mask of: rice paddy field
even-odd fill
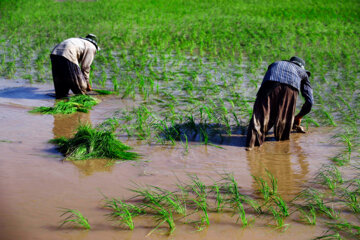
[[[31,0],[0,0],[0,239],[14,239],[345,239],[360,239],[360,141],[359,137],[360,91],[360,1],[338,1],[297,1],[167,0],[109,0],[79,1]],[[245,151],[246,132],[256,95],[268,66],[274,61],[287,59],[295,55],[306,60],[306,69],[310,71],[315,103],[311,111],[302,121],[307,134],[293,133],[289,141],[275,142],[271,130],[264,145],[251,151]],[[91,67],[90,78],[94,90],[87,99],[71,96],[69,100],[55,100],[49,54],[55,45],[67,38],[85,36],[89,33],[97,35],[100,48]],[[304,101],[299,96],[297,112]]]

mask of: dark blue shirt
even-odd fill
[[[289,85],[300,91],[305,100],[304,104],[298,115],[299,117],[303,117],[305,115],[310,112],[314,101],[313,98],[313,91],[310,84],[309,78],[307,74],[305,69],[302,68],[296,64],[288,61],[278,61],[273,63],[269,66],[262,83],[269,81],[273,81]]]

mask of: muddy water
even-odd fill
[[[266,176],[266,168],[278,178],[280,194],[289,199],[300,190],[301,186],[314,176],[323,163],[328,163],[328,157],[333,156],[338,150],[337,146],[329,143],[331,129],[322,128],[312,129],[306,134],[293,134],[290,141],[280,142],[267,141],[263,147],[247,153],[240,143],[244,141],[244,136],[232,136],[230,141],[221,145],[223,149],[191,143],[187,154],[182,144],[174,146],[149,145],[143,142],[123,140],[144,156],[140,161],[109,165],[106,160],[75,162],[62,161],[62,157],[47,140],[60,136],[70,136],[81,121],[95,125],[110,116],[113,112],[132,103],[113,96],[107,97],[88,114],[81,113],[68,116],[60,116],[29,114],[29,110],[36,106],[53,106],[52,85],[30,85],[20,82],[1,80],[0,97],[0,239],[143,239],[153,226],[149,219],[138,219],[134,231],[121,230],[105,219],[106,212],[101,207],[102,195],[113,197],[127,198],[133,195],[127,189],[136,183],[141,185],[148,184],[174,189],[178,179],[187,181],[187,173],[195,173],[206,183],[212,183],[210,177],[216,180],[221,173],[233,173],[244,192],[252,193],[256,187],[251,175]],[[169,239],[309,239],[320,235],[323,230],[321,226],[311,227],[292,222],[286,233],[280,233],[267,226],[271,221],[265,218],[256,220],[250,227],[241,228],[239,224],[235,224],[235,217],[224,215],[210,215],[210,227],[201,232],[196,232],[194,228],[188,225],[177,224],[177,229]],[[79,209],[88,219],[94,230],[88,231],[65,228],[58,229],[60,218],[59,208]],[[147,239],[167,239],[163,229],[150,235]]]

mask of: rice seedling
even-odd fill
[[[111,209],[112,212],[107,215],[112,219],[110,220],[116,221],[132,230],[134,229],[134,223],[133,218],[141,214],[144,214],[144,211],[140,208],[135,205],[123,202],[122,200],[113,198],[111,199],[107,199],[106,197],[104,207],[110,209]]]
[[[360,227],[357,225],[352,224],[346,221],[342,221],[344,222],[327,223],[327,224],[329,228],[326,232],[326,233],[319,237],[315,238],[316,239],[358,239],[360,236]],[[328,232],[333,232],[331,233]]]
[[[272,199],[273,201],[276,205],[280,211],[282,216],[286,217],[290,215],[289,212],[289,208],[285,202],[279,195],[274,195]]]
[[[168,224],[169,230],[169,235],[172,234],[175,229],[175,223],[174,221],[172,212],[171,212],[160,205],[158,204],[145,204],[143,205],[154,211],[154,217],[158,223],[153,230],[148,233],[147,236],[150,236],[152,233],[153,232],[164,223],[166,222]]]
[[[268,182],[261,177],[252,176],[260,188],[259,191],[262,194],[265,201],[266,202],[268,202],[269,201],[271,196],[273,196],[277,195],[277,190],[278,186],[277,184],[277,180],[270,172],[266,170],[267,175],[269,180],[270,180],[270,187],[268,183]]]
[[[240,193],[238,188],[238,184],[234,178],[234,176],[230,174],[224,178],[227,180],[227,184],[225,185],[226,189],[227,190],[225,190],[228,195],[228,199],[226,200],[227,202],[234,211],[236,213],[239,215],[237,222],[241,220],[243,226],[247,226],[248,225],[248,221],[243,204],[246,200],[246,197]]]
[[[347,147],[347,151],[349,155],[349,157],[350,157],[352,150],[352,146],[351,137],[349,135],[351,134],[347,133],[349,134],[344,134],[340,136],[343,141],[346,145]]]
[[[315,238],[316,239],[331,240],[342,240],[342,239],[339,233],[335,233],[333,234],[329,234],[325,235]]]
[[[224,200],[225,200],[223,196],[222,195],[221,190],[219,185],[215,182],[211,187],[211,191],[215,194],[216,198],[215,197],[216,205],[216,211],[218,212],[222,211],[222,210],[224,206]]]
[[[279,211],[272,207],[270,207],[270,210],[276,222],[276,225],[277,229],[282,229],[284,232],[288,227],[289,225],[284,223],[285,216],[281,213],[283,212]]]
[[[162,224],[167,223],[169,228],[169,234],[173,234],[172,233],[175,229],[175,224],[173,216],[173,212],[164,205],[162,203],[163,199],[166,203],[173,204],[173,201],[169,201],[170,198],[164,198],[156,192],[150,191],[146,189],[132,189],[132,191],[138,194],[136,197],[142,197],[142,205],[143,209],[145,209],[147,214],[151,214],[154,218],[156,220],[157,224],[147,235],[148,236],[152,234],[155,230],[159,228]]]
[[[5,66],[6,72],[6,77],[10,79],[14,77],[16,70],[16,65],[15,61],[9,61],[7,62],[6,63],[6,68]]]
[[[115,94],[115,90],[113,91],[111,91],[103,89],[93,89],[93,91],[94,91],[101,95],[108,95]]]
[[[309,211],[304,210],[300,208],[298,209],[301,213],[302,214],[301,217],[302,221],[310,225],[316,225],[316,211],[314,207],[310,207]]]
[[[198,226],[198,229],[201,230],[202,228],[201,226],[205,224],[208,226],[210,224],[209,220],[208,211],[208,205],[206,201],[207,200],[202,198],[198,200],[196,199],[192,199],[191,201],[196,204],[195,205],[197,210],[201,210],[203,212],[203,216],[201,218],[200,222],[200,226]]]
[[[117,119],[115,118],[109,118],[107,119],[97,126],[98,129],[106,130],[111,132],[115,132],[116,129],[119,128],[119,123]]]
[[[178,214],[183,215],[181,216],[186,216],[187,209],[186,208],[186,204],[184,196],[180,196],[175,193],[165,189],[159,188],[161,187],[152,186],[151,185],[152,189],[156,190],[160,200],[163,204],[171,209]]]
[[[304,199],[306,204],[304,206],[309,209],[313,208],[318,212],[320,212],[324,214],[328,217],[332,219],[336,219],[339,217],[339,213],[334,210],[333,208],[326,206],[325,202],[324,201],[324,195],[318,191],[314,189],[307,189],[306,191],[302,192],[299,196],[299,197]]]
[[[342,222],[330,223],[327,223],[327,224],[330,230],[332,230],[341,233],[341,235],[343,235],[349,237],[359,238],[360,236],[360,226],[352,224],[346,221]]]
[[[345,191],[345,197],[344,195],[345,200],[345,204],[355,213],[357,214],[360,213],[360,194],[357,192]]]
[[[343,182],[342,176],[338,168],[334,167],[328,167],[330,168],[323,170],[325,171],[320,172],[318,176],[320,183],[325,184],[326,184],[331,191],[335,194],[335,190],[339,184],[342,184]]]
[[[80,211],[73,209],[69,209],[65,208],[61,211],[64,212],[60,215],[61,217],[65,216],[66,218],[64,219],[59,227],[61,227],[66,224],[71,223],[78,227],[84,228],[88,230],[92,228],[91,227],[89,223],[87,218],[85,216],[84,217]]]
[[[183,134],[183,135],[185,139],[185,143],[183,144],[184,146],[184,150],[185,148],[184,153],[185,155],[188,154],[189,150],[189,146],[188,139],[187,135]]]
[[[351,155],[342,153],[340,154],[339,154],[335,156],[330,158],[330,160],[336,164],[338,166],[343,166],[347,165],[350,161],[350,156]]]
[[[50,142],[57,145],[60,152],[64,154],[67,160],[81,160],[95,158],[107,158],[111,159],[134,160],[139,158],[139,154],[132,152],[128,152],[130,147],[122,143],[116,138],[112,132],[108,131],[98,130],[88,125],[79,126],[75,135],[71,138],[67,138],[63,137],[50,140]]]
[[[76,95],[66,100],[57,101],[54,107],[37,107],[30,111],[32,113],[53,114],[71,114],[77,112],[83,112],[87,113],[88,111],[92,109],[93,106],[99,103],[99,100],[93,97],[86,95]]]
[[[341,188],[341,191],[337,194],[342,197],[341,198],[343,202],[350,210],[356,214],[360,213],[360,180],[358,179],[353,179],[355,180],[351,180],[349,185],[345,187]]]
[[[206,225],[210,225],[208,214],[207,194],[207,186],[195,175],[191,176],[190,177],[192,183],[186,187],[190,189],[188,190],[195,195],[195,199],[190,200],[195,203],[196,209],[202,210],[201,211],[203,212],[203,216],[201,218],[201,224],[205,223]]]

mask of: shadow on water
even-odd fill
[[[185,142],[186,140],[190,142],[209,143],[220,145],[240,147],[246,147],[247,130],[247,126],[238,126],[231,129],[227,126],[219,124],[196,123],[189,121],[181,124],[176,124],[169,128],[164,129],[159,135],[166,140],[172,140]],[[276,141],[275,137],[273,136],[273,132],[268,132],[268,133],[265,139],[266,142],[272,142]]]
[[[164,129],[159,135],[166,140],[172,140],[186,142],[184,141],[193,142],[210,143],[219,145],[236,146],[241,147],[245,147],[246,141],[246,126],[239,126],[235,128],[230,128],[224,125],[220,124],[196,123],[189,121],[188,122],[177,124],[169,128]]]
[[[50,99],[54,99],[55,97],[51,91],[38,88],[34,87],[11,87],[9,88],[1,89],[0,92],[0,98],[21,99],[32,99],[39,100]]]

